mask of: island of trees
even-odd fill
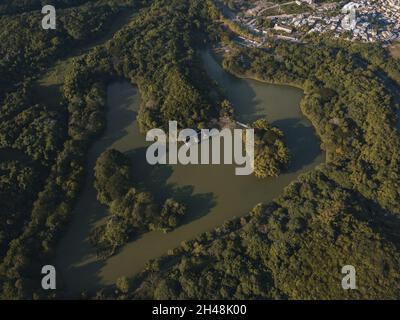
[[[284,134],[279,128],[271,126],[267,121],[268,120],[264,118],[256,121],[252,124],[252,128],[254,128],[255,136],[255,146],[254,173],[257,178],[275,177],[280,175],[283,170],[287,169],[289,163],[290,157],[289,151],[283,140]]]

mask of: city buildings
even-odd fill
[[[330,33],[332,37],[345,39],[350,41],[371,42],[380,42],[384,45],[400,40],[400,0],[357,0],[317,4],[312,0],[298,0],[294,2],[289,2],[280,4],[262,1],[254,2],[253,7],[248,8],[243,12],[239,12],[234,20],[237,23],[251,31],[262,36],[271,35],[281,39],[285,39],[285,35],[290,34],[292,39],[301,39],[308,34],[319,34]],[[290,13],[286,8],[294,3],[300,6],[299,10],[293,10],[302,13]],[[273,12],[275,15],[267,15]]]

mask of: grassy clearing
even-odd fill
[[[61,100],[61,91],[64,80],[65,73],[69,66],[72,61],[72,58],[64,60],[58,62],[46,73],[36,82],[35,87],[35,93],[37,102],[42,102],[51,107],[52,108],[57,108]]]

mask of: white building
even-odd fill
[[[281,31],[291,34],[289,33],[292,33],[292,28],[285,26],[281,26],[277,24],[275,24],[274,29],[274,30]]]

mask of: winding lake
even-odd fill
[[[104,136],[94,144],[89,153],[88,164],[88,174],[84,190],[75,208],[73,219],[57,250],[56,266],[69,294],[75,295],[84,290],[91,291],[108,284],[114,283],[117,278],[123,276],[132,276],[141,271],[147,261],[165,254],[185,240],[191,239],[222,224],[225,220],[244,215],[258,203],[267,202],[279,196],[285,187],[300,174],[313,168],[325,160],[319,148],[319,141],[310,123],[302,116],[299,106],[303,94],[301,90],[291,87],[270,85],[250,80],[244,80],[233,77],[222,69],[210,53],[204,53],[203,57],[208,74],[219,83],[235,106],[235,111],[239,121],[249,122],[261,116],[267,116],[270,122],[283,130],[292,155],[292,162],[288,172],[276,178],[260,180],[252,176],[235,176],[234,165],[204,165],[148,166],[145,159],[146,140],[139,133],[136,121],[136,113],[140,103],[140,97],[136,88],[126,81],[112,83],[108,88],[108,126]],[[107,148],[115,148],[127,154],[132,160],[136,183],[152,192],[158,197],[173,196],[178,199],[184,200],[188,207],[188,214],[183,225],[170,233],[150,232],[124,246],[112,257],[104,261],[96,260],[94,248],[88,243],[88,236],[91,229],[102,221],[107,214],[107,210],[97,202],[94,186],[93,167],[98,156]]]

